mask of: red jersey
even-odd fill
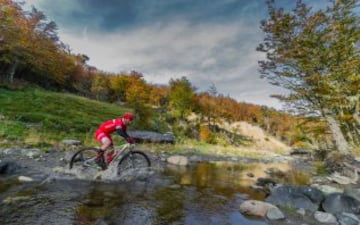
[[[121,118],[116,118],[118,119],[114,119],[103,122],[99,127],[99,131],[100,130],[107,134],[113,133],[116,130],[121,128],[125,133],[127,128],[126,126],[123,122]]]

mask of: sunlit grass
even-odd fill
[[[306,174],[301,171],[293,169],[292,170],[288,172],[286,180],[287,180],[287,183],[295,183],[295,182],[299,185],[307,185],[311,183],[309,174]]]
[[[93,138],[93,133],[97,127],[102,121],[120,116],[126,111],[130,109],[116,105],[92,100],[82,97],[70,94],[44,91],[40,89],[30,88],[22,90],[11,90],[0,87],[0,146],[12,145],[15,143],[22,143],[28,145],[41,145],[56,144],[60,142],[64,139],[78,139],[89,145],[96,144]]]
[[[263,159],[270,156],[274,156],[274,154],[281,154],[285,153],[281,150],[275,152],[271,151],[259,150],[243,147],[227,146],[218,145],[214,145],[189,139],[190,140],[184,140],[180,143],[176,143],[175,145],[167,144],[142,144],[138,146],[138,148],[149,151],[159,153],[164,152],[173,154],[192,155],[196,154],[199,155],[224,156],[244,157],[248,158],[257,159]]]
[[[360,156],[360,146],[356,146],[351,150],[353,151],[351,151],[354,156]]]

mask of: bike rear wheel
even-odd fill
[[[69,168],[70,169],[74,168],[75,167],[89,167],[90,161],[93,165],[93,162],[98,154],[100,150],[98,148],[90,147],[86,147],[76,152],[72,157],[70,161]],[[104,169],[106,168],[106,165],[102,157],[101,161],[102,160],[101,164],[104,164],[101,166],[103,170]]]
[[[118,168],[118,174],[122,173],[120,172],[129,169],[135,169],[146,168],[151,166],[151,163],[149,158],[144,152],[138,151],[132,151],[128,153],[119,161]]]

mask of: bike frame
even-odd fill
[[[113,163],[113,162],[118,160],[120,159],[134,148],[135,144],[126,143],[122,145],[121,145],[117,148],[114,147],[113,159],[112,160],[109,165]]]

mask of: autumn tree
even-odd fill
[[[64,60],[64,69],[66,70],[66,74],[64,78],[64,83],[65,87],[71,91],[76,92],[81,95],[91,97],[90,91],[95,75],[93,71],[89,70],[86,66],[86,60],[89,58],[85,55],[76,54],[78,55],[73,55],[65,51],[64,53],[67,60]]]
[[[76,64],[72,56],[64,48],[64,44],[59,39],[57,32],[58,29],[56,23],[52,21],[48,21],[44,13],[33,7],[31,11],[23,11],[27,22],[27,26],[31,34],[27,41],[31,43],[31,57],[26,58],[25,60],[27,71],[32,72],[32,75],[44,86],[59,88],[66,88]]]
[[[0,43],[0,67],[4,80],[11,82],[16,78],[38,83],[43,86],[56,88],[63,87],[65,82],[69,77],[74,67],[73,59],[64,52],[63,45],[59,40],[57,33],[57,25],[52,21],[49,22],[43,13],[34,8],[30,11],[24,11],[21,4],[14,1],[6,0],[0,0]]]
[[[216,113],[215,111],[216,107],[215,98],[210,96],[210,94],[206,92],[204,93],[200,93],[196,98],[198,110],[201,116],[201,120],[204,120],[204,118],[207,122],[208,127],[211,127],[211,122],[213,121],[214,123]]]
[[[13,81],[15,73],[19,66],[23,65],[25,59],[31,55],[31,31],[29,28],[27,21],[23,12],[20,5],[10,0],[0,0],[0,64],[2,72],[3,79],[7,80],[11,82]]]
[[[125,102],[126,100],[126,92],[128,88],[130,88],[131,83],[130,80],[129,76],[125,74],[117,74],[119,75],[112,76],[108,79],[110,79],[110,87],[112,90],[113,95],[112,97],[112,101],[120,101]]]
[[[105,76],[101,74],[96,74],[94,78],[94,80],[91,87],[91,91],[94,97],[98,100],[105,101],[108,99],[110,87],[109,89],[109,79]]]
[[[186,77],[183,77],[179,79],[171,79],[169,83],[170,84],[169,103],[169,108],[173,115],[177,118],[183,119],[192,112],[192,111],[194,107],[195,93],[195,87],[192,86],[190,82]]]
[[[125,92],[126,100],[127,104],[133,108],[136,114],[138,119],[137,118],[138,127],[144,128],[148,128],[150,125],[150,120],[153,113],[151,106],[148,104],[149,98],[150,87],[143,78],[142,74],[136,72],[132,72],[129,77],[129,85]]]
[[[208,121],[208,126],[210,127],[212,121],[214,123],[216,119],[216,115],[218,111],[219,113],[218,107],[222,107],[218,105],[217,105],[216,101],[218,96],[218,92],[216,87],[215,84],[212,83],[208,89],[209,97],[208,101],[203,102],[207,104],[206,110],[203,110],[203,112],[207,115]]]
[[[347,129],[343,126],[347,122],[355,126],[351,120],[345,122],[341,117],[345,114],[357,115],[356,110],[359,104],[359,95],[360,77],[359,73],[360,63],[359,48],[355,45],[360,38],[359,15],[354,12],[357,0],[338,0],[332,1],[329,7],[324,10],[314,11],[300,0],[296,2],[296,7],[291,11],[286,11],[281,8],[276,8],[275,0],[269,0],[267,3],[269,14],[268,18],[261,22],[261,28],[265,33],[264,41],[259,46],[257,50],[266,53],[266,60],[259,62],[262,77],[267,78],[271,84],[282,87],[288,90],[288,94],[274,96],[288,103],[289,107],[296,109],[297,113],[308,116],[318,116],[324,119],[332,133],[336,148],[343,154],[349,154],[349,144],[345,134]]]
[[[168,100],[169,91],[169,87],[165,85],[150,85],[150,92],[149,101],[153,106],[162,108],[162,109],[166,107]]]

